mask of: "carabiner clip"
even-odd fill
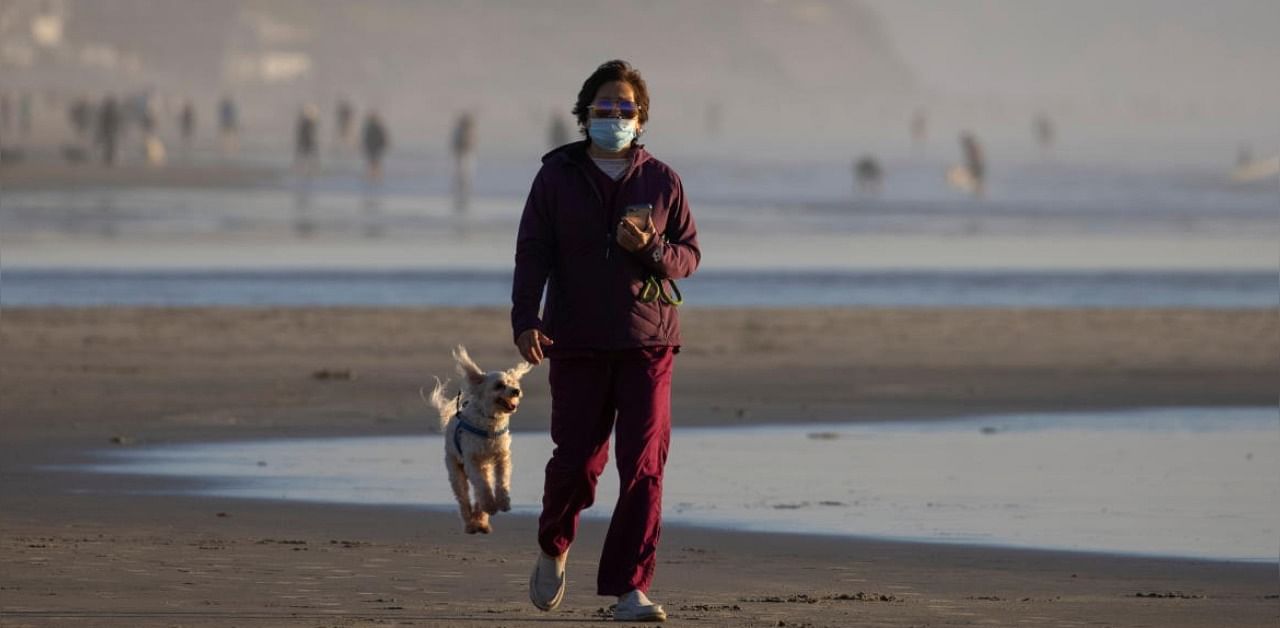
[[[661,297],[664,302],[674,307],[679,307],[683,302],[683,297],[675,281],[671,279],[666,279],[666,281],[674,295],[668,293],[664,290],[661,291]]]
[[[651,275],[645,280],[637,299],[643,303],[649,303],[659,300],[665,304],[677,307],[683,303],[682,295],[674,280],[668,279],[660,280]],[[668,293],[664,286],[663,281],[669,285],[674,295]]]
[[[642,303],[650,303],[658,299],[661,292],[661,289],[656,280],[653,276],[648,276],[645,281],[638,296],[638,300]]]

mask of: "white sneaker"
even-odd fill
[[[614,609],[613,617],[615,621],[648,622],[661,622],[666,620],[667,616],[662,606],[649,600],[644,592],[638,590],[634,590],[618,598],[618,602]]]
[[[540,551],[529,581],[529,594],[531,602],[538,608],[544,611],[551,611],[558,607],[562,600],[565,592],[566,584],[565,566],[567,557],[567,552],[557,557],[551,557]]]

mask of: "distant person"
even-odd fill
[[[550,359],[551,406],[550,431],[555,447],[547,464],[537,536],[540,551],[528,586],[532,603],[541,610],[554,610],[564,598],[567,556],[576,537],[580,512],[594,503],[597,479],[606,469],[612,434],[620,489],[598,565],[596,593],[617,598],[615,621],[665,621],[665,610],[646,596],[655,572],[661,528],[663,475],[671,433],[670,397],[673,362],[681,341],[673,280],[692,275],[701,260],[696,227],[679,177],[670,167],[654,158],[636,141],[649,119],[649,96],[642,75],[624,60],[601,64],[584,82],[573,111],[588,140],[561,146],[546,155],[532,184],[517,235],[511,314],[513,337],[522,356],[533,364]]]
[[[334,136],[335,140],[334,153],[338,152],[345,146],[349,145],[353,142],[354,124],[354,108],[348,100],[344,99],[340,99],[336,105],[335,114],[335,125]],[[366,126],[368,121],[366,117]]]
[[[910,121],[909,131],[913,148],[917,152],[922,151],[927,139],[927,118],[925,112],[918,110],[913,115]]]
[[[985,184],[986,166],[981,147],[973,133],[966,131],[961,134],[960,141],[962,156],[962,165],[955,166],[948,171],[947,176],[948,182],[954,186],[972,194],[979,199],[985,196]]]
[[[8,93],[0,93],[0,130],[8,131],[12,125],[12,102]]]
[[[366,116],[363,127],[362,138],[362,146],[367,164],[367,176],[369,181],[379,183],[382,179],[382,159],[389,145],[389,138],[387,130],[379,115],[376,111],[371,111]]]
[[[1033,132],[1037,143],[1042,153],[1049,153],[1053,146],[1055,139],[1055,132],[1053,124],[1051,120],[1047,115],[1042,113],[1036,116],[1033,121]]]
[[[552,111],[548,129],[549,139],[549,148],[553,149],[564,145],[572,141],[569,126],[558,112]]]
[[[222,152],[224,156],[234,155],[239,149],[238,137],[240,124],[238,109],[235,102],[227,95],[220,101],[218,109],[219,131],[219,136]]]
[[[155,97],[147,95],[139,102],[138,117],[143,135],[143,145],[144,157],[147,163],[154,166],[163,165],[166,160],[166,151],[164,145],[157,132],[158,104]]]
[[[966,131],[961,136],[960,140],[965,167],[974,178],[980,184],[985,181],[985,161],[981,147],[975,135]]]
[[[183,145],[184,152],[189,152],[194,136],[196,121],[196,113],[194,103],[188,99],[184,101],[179,116],[179,122],[180,134]]]
[[[76,98],[69,107],[68,112],[69,119],[73,130],[78,140],[82,142],[87,138],[93,125],[92,117],[94,113],[93,108],[87,98],[82,96]]]
[[[1237,168],[1241,168],[1246,167],[1253,163],[1254,157],[1252,147],[1247,143],[1239,146],[1235,164]]]
[[[1269,158],[1257,158],[1249,144],[1242,144],[1238,149],[1235,166],[1230,175],[1231,180],[1237,183],[1250,183],[1260,181],[1269,181],[1274,182],[1276,175],[1280,173],[1280,154]]]
[[[102,160],[105,165],[110,166],[114,164],[121,128],[121,109],[114,96],[107,95],[98,109],[96,141],[102,151]]]
[[[317,154],[318,109],[313,105],[308,104],[301,108],[295,126],[294,140],[295,154],[295,166],[299,172],[312,175],[317,164]]]
[[[156,128],[155,101],[150,95],[142,95],[134,98],[129,101],[129,109],[132,119],[136,119],[140,129],[144,135],[154,133]]]
[[[452,147],[455,160],[454,195],[455,210],[460,214],[465,214],[469,206],[475,167],[477,143],[475,117],[471,112],[464,112],[458,119],[454,129]]]
[[[881,189],[883,180],[883,170],[878,160],[868,154],[854,161],[854,178],[858,192],[865,195],[878,195]]]

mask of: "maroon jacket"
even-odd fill
[[[637,297],[647,277],[679,279],[692,275],[701,260],[694,223],[678,174],[637,145],[631,152],[631,164],[616,184],[599,171],[586,152],[587,141],[564,145],[543,157],[543,165],[534,180],[521,219],[517,238],[511,314],[514,337],[530,328],[538,328],[556,343],[547,349],[550,356],[576,350],[606,350],[681,345],[677,309],[658,300],[642,304]],[[652,204],[654,224],[659,234],[645,249],[631,254],[616,243],[615,232],[625,207],[635,204]],[[545,286],[546,306],[538,316]]]

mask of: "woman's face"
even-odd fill
[[[628,83],[624,81],[611,81],[600,86],[593,99],[593,103],[598,101],[605,100],[613,102],[622,101],[635,102],[635,93],[633,87]],[[637,132],[641,131],[637,120]]]

